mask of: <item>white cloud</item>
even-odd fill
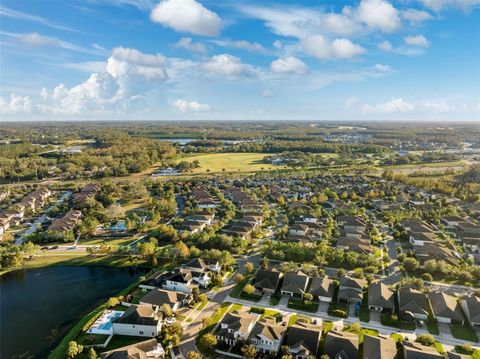
[[[357,16],[359,20],[365,23],[368,27],[386,32],[393,32],[399,30],[401,27],[401,22],[398,10],[388,2],[383,0],[362,0],[357,9]]]
[[[413,36],[408,36],[404,37],[404,40],[407,45],[422,47],[427,47],[431,44],[430,43],[423,35],[417,35]]]
[[[411,8],[409,9],[403,10],[401,13],[401,17],[408,21],[413,22],[411,23],[416,23],[424,21],[433,19],[432,15],[429,12],[421,10]]]
[[[271,97],[275,95],[275,93],[269,89],[266,89],[262,91],[261,94],[264,97]]]
[[[299,47],[306,53],[317,58],[322,59],[340,58],[345,59],[353,58],[364,53],[365,49],[362,47],[353,43],[347,39],[336,39],[331,42],[322,35],[315,35],[301,39]]]
[[[6,36],[17,39],[19,43],[29,46],[42,47],[53,47],[84,53],[98,55],[104,54],[104,50],[101,50],[95,47],[89,48],[83,47],[67,41],[62,40],[56,37],[53,37],[42,35],[36,32],[28,33],[21,33],[1,32],[0,34]]]
[[[23,12],[17,11],[0,5],[0,15],[2,16],[34,22],[42,25],[61,30],[76,32],[78,31],[66,26],[61,25],[53,22],[43,17],[32,15]]]
[[[345,101],[344,109],[349,110],[347,111],[352,111],[356,109],[359,102],[359,98],[354,96],[349,98]]]
[[[417,39],[416,37],[407,37],[403,39],[405,40],[406,46],[401,46],[395,47],[388,41],[384,41],[378,44],[379,48],[384,51],[406,56],[414,57],[424,54],[424,48],[428,46],[429,42],[424,38],[425,42],[421,39]],[[422,46],[421,44],[427,44]]]
[[[145,54],[135,49],[120,47],[118,47],[113,50],[111,55],[107,62],[107,72],[115,78],[127,75],[138,75],[150,80],[156,79],[159,80],[165,80],[167,76],[165,68],[166,66],[166,58],[160,54],[153,55],[149,54]]]
[[[440,11],[446,8],[458,8],[464,11],[469,11],[475,7],[480,6],[480,0],[420,0],[425,6],[435,11]]]
[[[195,0],[162,0],[152,11],[150,15],[152,21],[156,22],[180,32],[188,32],[199,35],[210,36],[215,36],[220,33],[221,19],[216,13],[211,11]]]
[[[215,55],[208,61],[201,64],[201,68],[205,71],[209,73],[220,75],[230,76],[252,75],[252,70],[250,66],[241,62],[240,58],[234,56],[229,54],[221,54],[219,55]]]
[[[455,110],[455,108],[449,105],[444,101],[425,101],[423,105],[426,109],[436,113],[443,113],[453,111]]]
[[[177,48],[182,48],[190,51],[195,53],[204,54],[208,51],[207,50],[204,44],[200,42],[193,42],[191,38],[189,37],[182,37],[174,46]]]
[[[283,47],[283,43],[279,40],[278,39],[274,41],[273,44],[274,48],[279,49],[281,49]]]
[[[223,47],[241,49],[245,50],[249,52],[256,53],[267,54],[268,50],[258,43],[245,40],[229,41],[231,40],[218,40],[216,41],[210,41],[218,46],[219,46]]]
[[[182,99],[178,99],[173,103],[173,107],[174,106],[182,112],[206,112],[211,110],[210,106],[206,104],[202,104],[196,101],[189,102],[189,101]]]
[[[362,108],[362,112],[366,114],[373,113],[386,114],[398,112],[404,113],[409,112],[414,110],[415,106],[406,101],[401,98],[395,98],[390,101],[384,103],[380,103],[373,105],[365,104]]]
[[[31,104],[29,96],[22,96],[15,94],[17,93],[12,93],[9,98],[0,97],[0,113],[8,114],[31,113]]]
[[[307,72],[308,68],[306,64],[298,58],[291,56],[279,59],[271,62],[270,67],[271,71],[277,73],[286,73],[303,74]]]
[[[85,62],[75,63],[59,64],[58,66],[77,70],[90,73],[97,72],[102,72],[106,70],[106,62],[100,61],[87,61]]]

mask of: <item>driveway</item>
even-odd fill
[[[370,310],[370,321],[375,322],[381,323],[381,311],[374,310]]]

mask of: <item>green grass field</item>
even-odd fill
[[[195,169],[191,172],[194,174],[217,173],[228,172],[257,172],[262,171],[277,170],[285,168],[284,166],[278,166],[263,162],[263,158],[270,154],[262,153],[214,153],[210,154],[203,154],[181,158],[182,161],[192,162],[197,159],[200,163],[200,168]]]

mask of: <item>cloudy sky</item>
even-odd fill
[[[84,0],[80,1],[2,0],[0,7],[1,70],[0,75],[0,115],[2,120],[78,120],[82,119],[119,120],[179,120],[183,119],[242,120],[480,120],[480,0],[298,0],[257,1],[251,0]]]

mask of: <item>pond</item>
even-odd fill
[[[92,267],[68,267],[55,266],[44,268],[9,272],[0,277],[0,358],[46,358],[50,352],[59,342],[69,329],[73,325],[86,314],[136,280],[141,274],[132,269],[124,268]]]

